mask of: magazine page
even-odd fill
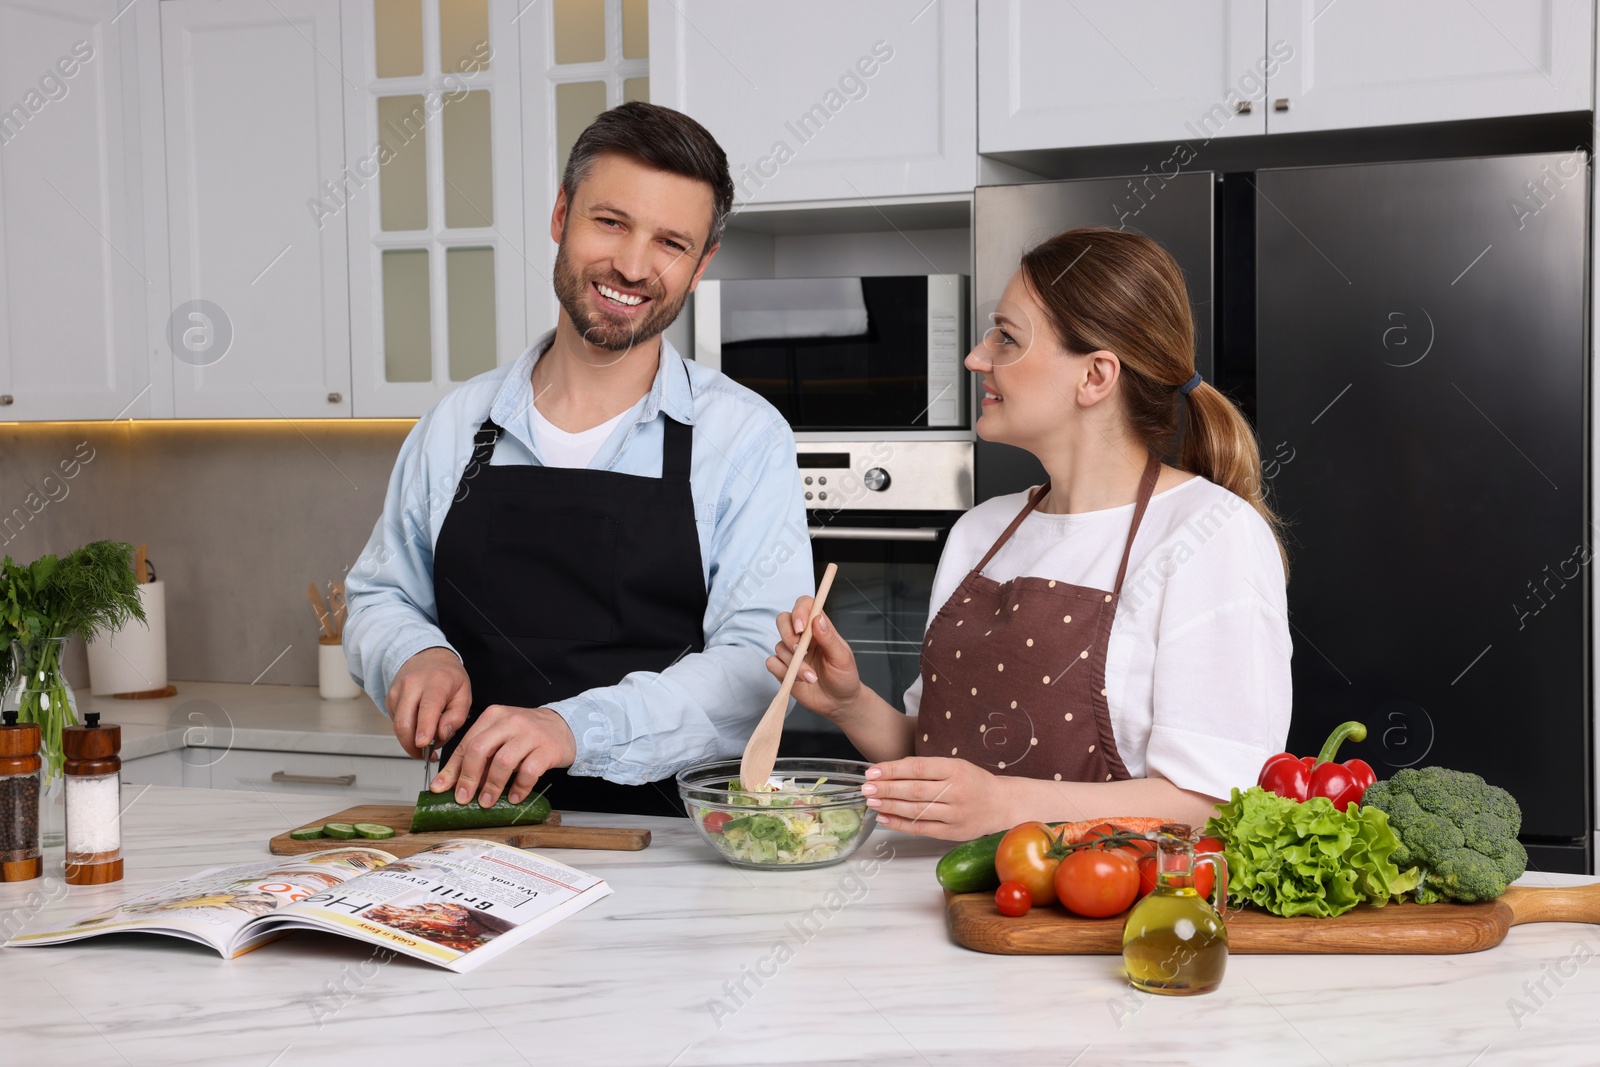
[[[247,864],[213,868],[127,900],[110,909],[97,912],[61,928],[24,933],[12,938],[6,945],[20,947],[57,944],[113,932],[146,932],[182,937],[209,945],[227,958],[242,954],[275,934],[248,926],[256,919],[394,861],[392,854],[369,847],[348,847],[307,855],[279,857]]]
[[[530,852],[481,840],[452,839],[307,897],[259,922],[264,928],[311,927],[346,934],[464,973],[613,891],[603,880]]]

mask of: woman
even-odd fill
[[[1194,372],[1193,325],[1181,270],[1165,250],[1142,234],[1088,227],[1063,233],[1025,253],[967,367],[983,379],[979,437],[1028,449],[1047,469],[1042,487],[981,503],[954,524],[938,568],[918,681],[905,693],[906,715],[861,683],[850,647],[822,614],[793,692],[800,703],[837,723],[873,766],[865,789],[884,826],[943,838],[966,839],[1027,821],[1146,815],[1199,824],[1231,787],[1254,784],[1261,762],[1286,744],[1291,703],[1285,557],[1259,478],[1259,453],[1248,424],[1229,400]],[[782,677],[809,617],[811,597],[777,618],[780,640],[767,667]],[[1180,467],[1162,464],[1182,423]]]

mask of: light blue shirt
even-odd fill
[[[629,785],[658,780],[703,760],[738,756],[779,685],[764,667],[776,639],[775,616],[813,591],[813,566],[792,432],[772,405],[719,372],[683,360],[663,337],[658,372],[641,408],[614,430],[588,466],[639,476],[660,477],[666,416],[693,426],[691,488],[708,602],[704,619],[704,651],[684,656],[659,673],[636,671],[611,684],[548,705],[568,723],[577,742],[577,757],[569,771]],[[388,487],[382,516],[346,581],[349,613],[343,640],[351,671],[381,709],[395,673],[408,658],[429,647],[451,647],[438,625],[432,578],[434,546],[471,453],[473,436],[487,415],[503,428],[491,464],[540,464],[531,423],[533,366],[553,335],[552,330],[510,366],[479,375],[445,397],[417,423],[402,445]]]

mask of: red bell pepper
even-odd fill
[[[1341,764],[1331,762],[1345,738],[1361,742],[1367,735],[1366,727],[1360,722],[1350,721],[1339,725],[1329,737],[1318,756],[1296,757],[1286,752],[1272,756],[1264,764],[1257,783],[1261,788],[1287,798],[1302,801],[1321,796],[1330,799],[1339,810],[1345,810],[1352,804],[1358,804],[1367,788],[1376,782],[1375,772],[1365,761],[1354,759]]]

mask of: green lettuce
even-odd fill
[[[1242,792],[1235,787],[1229,802],[1219,805],[1204,832],[1223,840],[1229,873],[1229,895],[1281,916],[1337,916],[1364,902],[1379,907],[1417,886],[1417,868],[1401,872],[1390,859],[1401,843],[1380,809],[1358,805],[1340,812],[1329,799],[1320,797],[1301,802],[1275,795],[1257,786]]]

